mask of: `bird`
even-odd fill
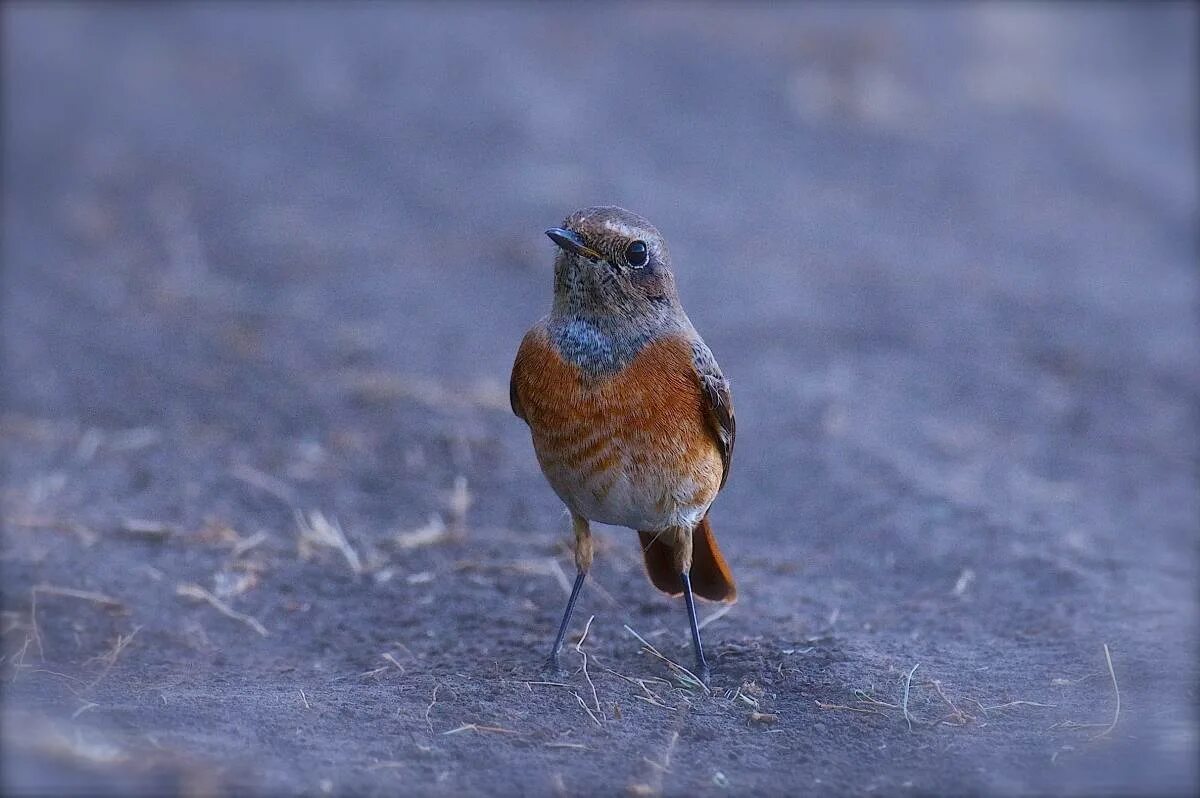
[[[649,581],[661,592],[684,597],[698,678],[707,683],[710,675],[697,622],[695,597],[733,603],[738,590],[709,522],[709,508],[728,478],[737,429],[729,385],[711,351],[692,324],[680,302],[667,243],[657,229],[640,215],[614,205],[579,209],[545,233],[556,246],[551,312],[525,333],[516,355],[510,379],[510,402],[514,414],[528,425],[536,458],[547,481],[570,513],[574,537],[575,580],[546,667],[560,673],[559,655],[579,595],[594,558],[591,522],[622,526],[637,532]]]

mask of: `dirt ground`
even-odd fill
[[[421,794],[1194,793],[1197,789],[1198,434],[1196,9],[1182,6],[719,7],[211,4],[164,7],[4,5],[3,278],[3,792]],[[712,515],[743,597],[728,613],[702,607],[715,675],[709,693],[688,684],[661,658],[690,662],[684,608],[647,585],[632,533],[605,527],[557,684],[539,673],[572,577],[567,518],[537,469],[525,427],[508,412],[507,373],[521,333],[549,307],[551,246],[541,233],[579,205],[617,202],[650,217],[671,241],[684,302],[732,381],[740,428],[732,476]]]

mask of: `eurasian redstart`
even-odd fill
[[[577,575],[549,660],[554,670],[578,595],[594,557],[589,521],[630,527],[638,532],[649,579],[660,591],[685,597],[699,678],[707,680],[708,672],[699,632],[693,595],[728,603],[736,598],[735,584],[708,522],[708,509],[727,479],[735,437],[735,418],[728,384],[710,351],[686,315],[678,297],[667,246],[657,229],[642,217],[616,206],[579,209],[547,234],[557,246],[552,311],[525,335],[515,360],[510,385],[511,409],[529,425],[537,459],[551,486],[570,511],[573,521]]]

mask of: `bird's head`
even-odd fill
[[[559,249],[555,259],[555,305],[559,310],[585,316],[621,315],[631,317],[658,315],[679,305],[667,246],[658,230],[641,216],[616,206],[598,206],[578,210],[566,218],[560,227],[550,228],[546,233]]]

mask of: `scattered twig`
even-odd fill
[[[1000,704],[988,706],[984,706],[979,702],[973,699],[970,699],[980,706],[985,715],[990,711],[998,710],[1016,706],[1029,706],[1045,708],[1054,708],[1056,705],[1024,700],[1011,701]]]
[[[698,686],[703,689],[706,694],[711,694],[709,688],[691,671],[666,657],[649,643],[639,634],[627,624],[623,627],[637,639],[650,653],[666,663],[677,671],[680,675],[688,677],[685,683]]]
[[[912,720],[908,710],[908,706],[910,690],[913,675],[921,663],[916,663],[908,674],[903,693],[902,705],[901,706],[904,718],[907,722],[910,733],[912,732]]]
[[[397,547],[402,550],[407,550],[436,544],[450,537],[448,529],[440,515],[432,514],[427,524],[412,531],[403,533],[397,533],[394,538]]]
[[[711,623],[723,617],[735,608],[735,604],[728,603],[723,605],[718,609],[698,623],[697,629],[702,630]]]
[[[572,585],[566,574],[557,560],[557,558],[552,557],[548,559],[547,568],[563,590],[569,596],[572,591]]]
[[[1120,692],[1112,662],[1110,651],[1106,642],[1103,645],[1108,670],[1110,675],[1115,696],[1115,706],[1113,719],[1109,725],[1090,739],[1096,740],[1107,736],[1116,726],[1120,716],[1121,700]]]
[[[633,698],[663,709],[670,711],[676,711],[676,708],[669,705],[665,704],[658,700],[649,697],[638,695],[634,695]]]
[[[434,731],[430,717],[430,713],[437,702],[437,695],[441,685],[439,684],[435,684],[430,703],[425,710],[424,717],[431,733]]]
[[[37,619],[37,587],[30,590],[30,615],[31,637],[37,646],[39,658],[44,660],[44,650],[39,625]],[[24,650],[22,650],[22,661],[23,659]],[[28,638],[26,641],[26,648],[28,645]]]
[[[281,480],[251,466],[240,463],[231,470],[231,476],[272,496],[290,507],[295,505],[298,497],[295,490]]]
[[[573,693],[581,707],[596,725],[602,727],[603,725],[597,716],[578,693],[577,691]]]
[[[45,674],[66,680],[80,686],[85,691],[87,686],[83,679],[61,672],[43,668],[30,668],[28,672],[35,674]],[[69,687],[67,689],[78,697],[80,693]]]
[[[33,636],[27,634],[21,647],[14,653],[10,659],[13,669],[12,681],[16,680],[22,668],[29,667],[25,665],[25,657],[30,644],[33,640]]]
[[[157,443],[161,437],[160,431],[152,427],[137,427],[109,433],[107,437],[107,447],[114,451],[134,451]]]
[[[180,583],[176,589],[177,595],[204,601],[225,616],[242,623],[248,626],[261,636],[268,636],[268,631],[256,618],[234,610],[230,606],[202,587],[193,583]]]
[[[603,725],[597,716],[580,695],[572,686],[564,683],[545,681],[527,680],[521,682],[530,690],[532,685],[553,686],[563,688],[572,694],[590,719],[599,726]]]
[[[647,696],[642,696],[636,695],[633,697],[660,708],[675,711],[675,708],[664,703],[646,685],[644,679],[636,679],[620,673],[598,662],[597,663],[601,669],[640,688]],[[654,681],[659,681],[669,686],[671,683],[664,680],[652,679]]]
[[[495,726],[483,725],[472,723],[464,723],[458,727],[442,733],[445,736],[456,734],[467,731],[520,735],[522,733],[517,731]]]
[[[854,694],[860,703],[865,703],[880,706],[891,709],[900,709],[898,705],[883,701],[867,693],[861,689],[855,689]]]
[[[165,523],[142,519],[126,519],[121,523],[120,531],[129,536],[161,542],[168,539],[174,535],[175,531],[173,527]]]
[[[306,710],[312,710],[304,690],[301,687],[299,690],[299,694],[304,704]]]
[[[815,703],[818,708],[825,710],[836,710],[856,712],[860,713],[881,715],[887,717],[887,713],[876,710],[837,704],[831,704],[816,700]]]
[[[75,598],[103,605],[112,608],[124,608],[124,603],[118,599],[96,592],[55,586],[43,583],[32,587],[33,592],[37,593]]]
[[[975,719],[972,716],[960,710],[947,695],[943,691],[939,680],[931,680],[930,683],[941,698],[951,708],[951,714],[945,717],[955,719],[956,723],[953,725],[963,725]],[[946,722],[946,718],[942,718],[940,722]]]
[[[1054,751],[1050,758],[1050,762],[1052,765],[1056,763],[1057,758],[1064,752],[1074,751],[1075,747],[1071,745],[1063,745]]]
[[[453,487],[447,498],[447,509],[450,520],[450,526],[454,534],[461,537],[465,534],[467,514],[473,501],[465,476],[459,475],[454,478]]]
[[[261,544],[268,539],[268,535],[262,530],[247,538],[238,541],[232,548],[230,554],[231,559],[237,560],[247,552]]]
[[[974,570],[970,568],[965,568],[960,574],[955,583],[952,590],[952,595],[962,597],[967,590],[975,580],[976,575]]]
[[[143,627],[138,625],[127,636],[119,634],[112,648],[106,654],[93,658],[104,663],[103,670],[86,686],[89,690],[93,688],[105,678],[114,666],[119,656]]]
[[[307,515],[297,510],[293,512],[300,531],[300,551],[302,557],[307,557],[311,546],[331,548],[340,552],[355,575],[363,573],[363,564],[358,554],[350,544],[336,519],[328,519],[318,510],[311,511]]]
[[[100,705],[90,701],[82,700],[81,705],[72,713],[71,718],[73,720],[77,718],[82,714],[98,707]]]
[[[586,639],[595,616],[594,615],[589,618],[584,631],[580,639],[574,649],[581,655],[582,661],[582,672],[591,690],[597,714],[602,714],[596,688],[587,670],[588,658],[587,653],[583,651],[582,646]],[[601,725],[597,719],[597,725]],[[592,719],[596,720],[595,715]]]

